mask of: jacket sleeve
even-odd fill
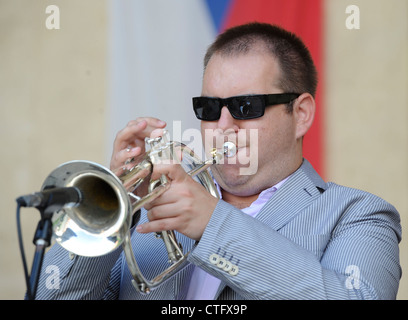
[[[219,278],[240,296],[246,299],[395,299],[401,274],[398,256],[398,247],[400,227],[398,214],[392,206],[383,201],[375,201],[370,205],[358,205],[352,208],[345,206],[341,208],[342,213],[333,213],[335,222],[327,222],[331,231],[319,235],[313,234],[289,237],[220,200],[206,229],[198,245],[190,255],[190,260],[207,272]],[[231,272],[229,264],[237,267]],[[334,220],[329,213],[327,221]],[[320,226],[316,226],[312,233],[318,230]],[[322,240],[324,244],[314,244]],[[320,250],[312,250],[320,245]],[[298,215],[308,215],[302,212]]]

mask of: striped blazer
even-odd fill
[[[185,266],[148,295],[137,292],[131,283],[131,276],[121,249],[101,257],[73,257],[56,243],[45,256],[36,299],[185,299],[194,265],[221,279],[216,299],[396,299],[401,273],[399,261],[399,243],[402,236],[399,215],[394,207],[378,197],[363,191],[324,182],[306,159],[302,165],[270,199],[254,219],[220,199],[198,245],[183,235],[177,235],[185,250],[192,249]],[[167,256],[163,242],[152,235],[132,232],[132,245],[139,265],[145,277],[151,279],[168,267]],[[226,262],[234,266],[233,272],[224,266]],[[142,213],[142,221],[147,216]],[[49,277],[54,277],[52,284]]]

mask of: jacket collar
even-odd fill
[[[270,200],[266,203],[259,213],[256,218],[273,228],[274,230],[278,230],[288,223],[293,218],[306,207],[312,203],[317,197],[327,189],[327,185],[306,159],[304,159],[302,165],[287,180]]]

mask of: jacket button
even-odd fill
[[[232,265],[232,267],[230,271],[229,272],[230,275],[234,276],[238,274],[239,270],[238,266],[234,265]]]
[[[233,264],[228,260],[226,260],[226,262],[223,268],[224,271],[229,272],[232,268]]]
[[[223,269],[226,263],[227,262],[225,258],[220,257],[218,262],[217,265],[218,268]]]
[[[210,255],[209,260],[211,264],[216,265],[219,263],[220,257],[219,255],[214,253],[215,254]]]

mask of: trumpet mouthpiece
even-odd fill
[[[223,152],[226,158],[227,157],[233,157],[236,153],[236,145],[232,142],[228,141],[224,143],[223,148],[224,149]]]

